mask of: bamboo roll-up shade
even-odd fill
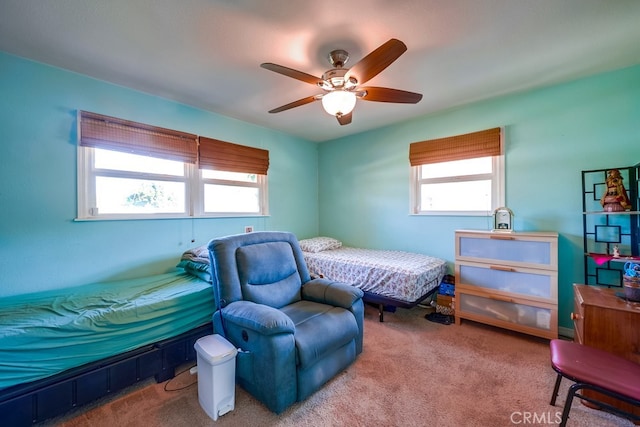
[[[416,166],[425,164],[436,163],[482,157],[499,155],[502,153],[501,128],[495,128],[477,132],[461,135],[417,142],[410,144],[410,149],[409,158],[411,166]]]
[[[89,112],[80,111],[80,146],[99,148],[158,158],[181,161],[187,163],[196,163],[197,157],[197,135],[182,132],[125,120]]]
[[[200,136],[199,141],[199,167],[202,169],[209,169],[233,172],[253,173],[262,175],[266,175],[269,165],[269,151],[262,149],[245,146],[214,139]]]

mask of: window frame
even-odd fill
[[[269,215],[268,206],[268,182],[267,175],[256,174],[258,179],[255,183],[221,179],[203,179],[198,164],[184,163],[185,172],[184,176],[180,176],[109,170],[98,170],[94,167],[95,163],[95,149],[91,147],[84,147],[78,146],[78,170],[77,199],[78,203],[76,220],[122,220],[155,219],[205,218],[228,217],[260,217]],[[112,213],[104,214],[96,211],[96,178],[100,176],[161,180],[173,182],[183,182],[185,186],[185,213]],[[257,188],[259,193],[259,212],[204,212],[204,184],[212,182],[232,186]]]
[[[187,218],[192,217],[193,208],[191,195],[193,186],[192,182],[193,164],[184,162],[184,176],[156,174],[143,172],[103,169],[95,169],[95,148],[78,146],[78,204],[77,219],[84,220],[93,220],[98,219],[111,220],[122,219],[126,220],[135,219]],[[185,208],[184,213],[175,212],[171,213],[104,213],[96,212],[97,186],[97,180],[100,176],[121,178],[142,179],[185,183]]]
[[[436,216],[490,216],[496,208],[505,205],[504,154],[496,156],[492,156],[492,172],[487,174],[457,175],[435,178],[421,178],[421,167],[424,165],[411,166],[410,193],[411,197],[410,212],[413,215]],[[488,178],[491,180],[491,209],[487,211],[483,210],[420,210],[421,204],[421,185],[432,183],[452,183],[466,181],[474,181]]]
[[[264,216],[268,216],[268,196],[267,175],[256,174],[257,178],[256,182],[229,180],[218,178],[202,178],[202,169],[199,169],[196,174],[197,175],[196,186],[198,194],[194,198],[194,217],[204,218],[209,217],[237,217]],[[205,212],[205,198],[204,193],[206,184],[220,184],[228,186],[248,188],[258,188],[259,195],[258,196],[259,212]]]

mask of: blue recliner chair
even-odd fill
[[[240,350],[236,360],[236,377],[238,384],[276,413],[280,413],[295,402],[303,401],[330,379],[350,365],[362,351],[364,306],[362,300],[363,292],[355,287],[321,278],[311,279],[296,237],[288,232],[253,232],[214,239],[208,244],[214,293],[217,308],[213,316],[214,332],[223,336]]]

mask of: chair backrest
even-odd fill
[[[267,231],[241,234],[212,239],[208,244],[211,267],[212,280],[217,307],[223,307],[232,302],[240,300],[246,300],[279,308],[300,300],[300,286],[311,279],[296,237],[292,233]]]

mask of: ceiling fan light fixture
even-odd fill
[[[269,111],[269,113],[277,113],[317,101],[322,100],[323,107],[327,113],[337,118],[340,125],[349,125],[352,121],[352,112],[358,98],[368,101],[392,103],[418,103],[422,98],[422,94],[382,87],[359,87],[373,78],[395,61],[408,49],[402,41],[392,38],[368,54],[352,67],[348,69],[343,68],[349,57],[347,52],[343,50],[334,50],[329,55],[329,61],[335,67],[326,71],[320,78],[310,74],[272,63],[262,63],[261,67],[312,85],[319,87],[323,92],[294,101]]]
[[[346,115],[352,112],[356,103],[356,94],[350,91],[339,90],[335,90],[326,94],[322,98],[322,103],[323,107],[327,113],[333,116],[339,115]]]

